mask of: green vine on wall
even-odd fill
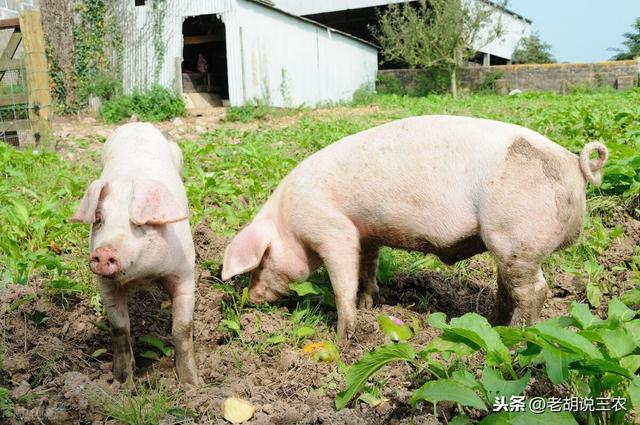
[[[164,62],[166,51],[166,41],[164,36],[166,15],[167,15],[167,0],[155,0],[151,2],[152,32],[152,39],[154,51],[154,60],[155,64],[154,69],[154,83],[158,83],[161,70]]]
[[[77,19],[72,31],[74,43],[74,61],[72,81],[75,87],[75,104],[83,105],[91,94],[105,98],[109,98],[117,92],[121,84],[121,62],[123,46],[122,32],[114,12],[116,0],[82,0],[76,2],[76,9]]]

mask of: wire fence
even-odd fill
[[[45,51],[39,10],[25,10],[20,13],[20,19],[15,18],[0,20],[0,141],[16,146],[31,145],[49,139],[52,108]]]
[[[26,76],[24,68],[14,69],[9,68],[16,68],[14,60],[22,61],[23,53],[20,45],[16,48],[11,45],[15,43],[14,28],[0,30],[0,140],[18,147],[20,136],[24,136],[26,132],[31,130],[28,119],[28,94]]]

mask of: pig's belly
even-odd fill
[[[436,254],[445,264],[451,264],[488,250],[480,236],[480,226],[476,216],[470,210],[444,213],[443,209],[434,215],[432,211],[415,209],[416,210],[405,210],[405,214],[382,214],[377,216],[374,221],[354,219],[361,232],[362,240],[368,240],[377,244],[410,251],[416,251],[428,254]]]

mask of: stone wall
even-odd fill
[[[489,78],[495,79],[494,86],[495,90],[501,93],[507,93],[512,90],[517,89],[524,91],[550,91],[564,93],[574,88],[581,87],[610,87],[618,89],[625,89],[637,86],[639,82],[640,66],[640,57],[634,60],[588,63],[554,64],[508,65],[486,67],[478,66],[472,66],[461,69],[460,76],[460,87],[467,90],[476,90]],[[386,78],[394,78],[399,81],[401,86],[410,90],[418,84],[424,71],[416,70],[380,70],[380,75]]]

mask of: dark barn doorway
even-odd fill
[[[183,90],[185,94],[194,93],[199,93],[215,106],[222,106],[223,101],[228,101],[229,97],[225,29],[225,25],[216,14],[188,17],[183,22],[183,57],[182,68]]]

